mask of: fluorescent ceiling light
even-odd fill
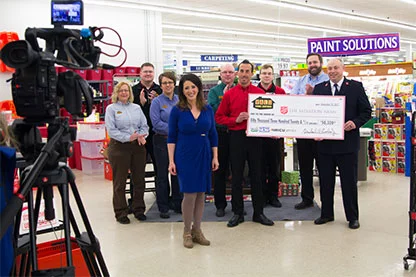
[[[292,45],[282,44],[275,42],[277,43],[265,43],[257,41],[242,41],[236,40],[214,39],[210,39],[198,37],[173,36],[171,35],[164,35],[163,34],[162,39],[183,40],[201,42],[210,42],[224,44],[236,45],[243,44],[254,46],[266,46],[282,48],[303,49],[307,48],[305,47],[307,46]]]
[[[416,5],[416,1],[414,0],[400,0],[403,2]]]
[[[237,35],[248,36],[260,37],[276,39],[284,39],[300,41],[306,42],[308,37],[299,37],[288,35],[280,34],[264,33],[260,33],[241,30],[229,29],[224,28],[218,29],[208,26],[190,26],[167,23],[168,24],[162,24],[162,28],[165,29],[183,30],[196,31],[212,33],[217,33]]]
[[[168,4],[160,3],[155,4],[155,2],[145,1],[138,2],[133,0],[115,0],[111,1],[101,0],[86,0],[83,2],[90,4],[102,5],[120,7],[131,8],[154,11],[159,12],[197,17],[216,19],[254,24],[271,26],[292,28],[320,32],[334,33],[336,34],[353,35],[358,34],[351,30],[343,30],[328,28],[321,26],[316,26],[293,23],[282,22],[280,21],[268,20],[234,14],[219,13],[214,11],[207,10],[174,8]]]
[[[205,45],[180,44],[173,44],[165,43],[164,42],[163,47],[179,48],[200,49],[207,49],[214,53],[219,49],[228,51],[231,54],[235,53],[233,52],[249,51],[253,53],[266,53],[270,55],[281,54],[286,54],[303,55],[306,57],[307,53],[305,52],[284,51],[275,49],[267,49],[249,48],[229,47],[225,46],[217,47],[213,48],[213,46]],[[189,50],[183,49],[183,51],[187,51]]]
[[[294,9],[304,11],[309,13],[311,12],[324,15],[337,17],[338,18],[345,18],[360,21],[373,23],[398,28],[411,30],[416,31],[416,27],[412,25],[406,23],[389,21],[388,20],[371,17],[369,16],[359,15],[352,13],[347,13],[340,11],[335,11],[318,7],[307,5],[291,3],[286,1],[281,1],[259,0],[247,0],[251,2],[255,2],[264,5],[269,5],[274,6]],[[414,1],[411,2],[415,3]]]
[[[266,53],[254,51],[249,51],[251,50],[247,49],[243,51],[239,50],[233,51],[232,54],[242,55],[259,56],[268,56],[266,57],[278,56],[278,55],[286,57],[297,58],[305,59],[306,55],[307,54],[301,55],[293,55],[285,54],[283,55],[276,52],[269,51]],[[193,48],[187,49],[182,52],[186,53],[193,53],[204,54],[202,53],[209,54],[230,54],[230,50],[217,49],[213,50],[211,46],[207,49],[195,49],[195,47]],[[168,46],[164,45],[162,49],[164,51],[170,51],[168,52],[176,51],[176,47],[174,46]]]

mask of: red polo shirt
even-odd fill
[[[266,94],[263,90],[251,84],[248,87],[244,88],[239,84],[225,93],[216,113],[215,114],[215,120],[218,124],[225,125],[231,130],[237,131],[238,130],[246,130],[247,126],[247,121],[245,120],[240,123],[236,123],[236,119],[241,112],[247,112],[248,106],[248,94],[251,93],[262,94]]]
[[[264,88],[260,82],[258,86],[258,87],[265,91],[267,93],[271,93],[285,95],[286,93],[284,89],[275,85],[272,83],[270,84],[268,88]]]

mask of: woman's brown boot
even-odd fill
[[[192,234],[192,241],[201,245],[208,246],[210,245],[210,241],[206,239],[204,235],[201,230],[202,229],[195,229],[193,227],[191,232]]]
[[[190,231],[184,231],[183,238],[183,243],[184,247],[189,248],[193,248],[193,242],[192,235]]]

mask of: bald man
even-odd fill
[[[216,124],[216,127],[218,135],[218,149],[219,169],[214,172],[214,195],[216,210],[216,217],[224,217],[227,204],[226,199],[226,180],[228,176],[229,160],[229,134],[227,126],[218,124]],[[213,109],[214,113],[216,113],[224,94],[231,88],[234,86],[234,81],[236,74],[234,67],[230,64],[224,64],[220,69],[220,73],[221,83],[210,89],[208,96],[208,103]]]
[[[329,80],[314,86],[313,95],[323,95],[336,97],[345,96],[345,109],[344,140],[318,140],[318,165],[320,184],[320,189],[322,206],[321,217],[315,220],[315,224],[320,225],[334,220],[334,192],[336,171],[336,167],[338,167],[340,177],[344,209],[350,229],[357,229],[361,226],[359,222],[358,201],[357,176],[358,154],[360,142],[359,128],[371,118],[371,107],[367,96],[361,82],[347,79],[343,76],[344,70],[344,65],[341,59],[335,58],[328,62],[327,68]]]

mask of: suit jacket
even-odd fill
[[[356,124],[356,129],[349,131],[344,131],[344,140],[323,140],[318,143],[318,151],[322,153],[331,154],[341,154],[358,152],[360,143],[359,144],[360,137],[359,132],[359,128],[371,118],[371,113],[372,109],[365,91],[361,82],[350,80],[345,78],[337,95],[343,95],[346,97],[345,116],[345,122],[351,120]],[[313,92],[314,95],[332,95],[331,86],[330,81],[326,81],[315,86]]]

